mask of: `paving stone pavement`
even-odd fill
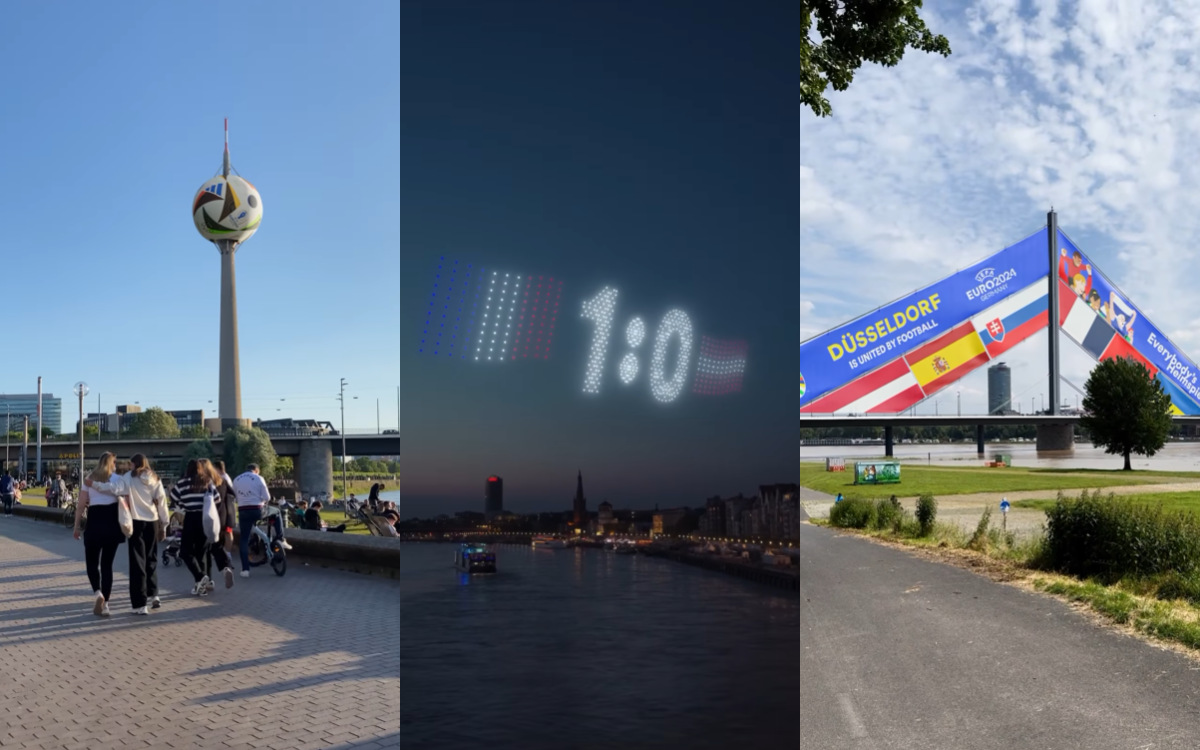
[[[0,518],[0,748],[223,748],[332,748],[339,750],[400,747],[399,583],[394,580],[292,564],[282,579],[263,566],[228,590],[218,581],[216,593],[202,599],[188,595],[192,582],[185,566],[158,569],[162,608],[145,617],[133,617],[128,597],[127,552],[124,544],[117,553],[110,619],[92,615],[93,599],[84,568],[82,543],[58,525],[16,517]]]

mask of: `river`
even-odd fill
[[[588,549],[538,550],[516,545],[497,545],[498,574],[468,577],[453,569],[453,544],[405,543],[401,552],[401,717],[404,748],[674,748],[797,747],[799,743],[799,604],[797,595],[674,562]]]
[[[1124,463],[1121,456],[1108,454],[1088,443],[1076,443],[1073,457],[1040,457],[1033,442],[1023,443],[985,443],[985,454],[988,458],[1004,452],[1013,456],[1013,466],[1026,467],[1077,469],[1121,469]],[[895,444],[894,459],[906,463],[919,463],[937,465],[981,465],[974,441],[967,443],[941,444]],[[1152,457],[1131,456],[1131,467],[1136,470],[1179,471],[1200,471],[1200,442],[1171,442]],[[883,459],[885,448],[881,445],[827,446],[800,446],[800,461],[823,461],[827,457],[841,457],[851,460]]]

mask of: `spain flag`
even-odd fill
[[[966,321],[940,337],[904,356],[905,360],[927,396],[964,376],[989,360],[989,356],[982,340],[972,323]]]

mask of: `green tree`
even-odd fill
[[[909,47],[948,56],[951,52],[948,39],[930,32],[918,14],[923,0],[801,0],[800,101],[819,116],[830,116],[832,109],[823,92],[830,86],[839,91],[847,90],[856,71],[867,61],[889,66],[897,65]],[[818,41],[811,37],[814,22]]]
[[[193,459],[213,459],[216,455],[214,447],[210,439],[206,437],[195,441],[188,445],[183,454],[181,460],[179,470],[181,476],[184,472],[188,462]]]
[[[1130,453],[1152,456],[1163,446],[1171,426],[1170,399],[1157,379],[1153,378],[1143,364],[1131,358],[1113,358],[1102,362],[1092,371],[1085,386],[1085,397],[1082,405],[1085,413],[1080,420],[1081,427],[1089,434],[1094,445],[1105,448],[1107,453],[1124,455],[1124,470],[1131,470]]]
[[[294,478],[294,464],[293,459],[289,456],[277,456],[274,473],[276,478]]]
[[[247,464],[254,463],[259,466],[261,476],[268,481],[274,477],[277,457],[268,434],[260,428],[238,426],[226,430],[223,435],[223,452],[227,470],[231,478],[245,472]]]
[[[207,437],[208,433],[206,429],[203,425],[190,425],[180,429],[180,437],[193,438],[199,439]]]
[[[147,410],[132,415],[121,429],[124,435],[137,438],[175,438],[180,436],[180,429],[175,418],[158,407],[151,407]]]

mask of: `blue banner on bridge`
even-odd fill
[[[1057,266],[1060,294],[1060,326],[1064,332],[1097,360],[1104,360],[1114,356],[1131,357],[1142,362],[1163,385],[1177,410],[1183,414],[1200,415],[1200,368],[1187,357],[1081,252],[1075,244],[1060,231],[1059,236],[1060,257]]]
[[[1043,228],[1032,235],[969,267],[854,320],[803,342],[800,347],[801,407],[947,332],[1005,298],[1048,276],[1051,270],[1047,250],[1047,230]]]

